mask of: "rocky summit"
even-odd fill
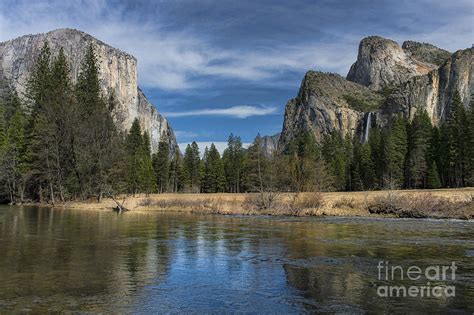
[[[336,74],[312,71],[308,71],[305,76],[302,83],[297,97],[289,101],[286,106],[282,133],[278,144],[283,148],[297,135],[301,132],[312,132],[317,140],[321,140],[322,136],[329,133],[334,130],[339,130],[344,134],[356,132],[359,122],[363,117],[366,111],[376,110],[381,105],[382,97],[377,93],[364,86],[351,82]]]
[[[172,151],[176,149],[177,145],[173,130],[167,121],[148,100],[138,86],[137,62],[136,58],[118,49],[114,48],[95,38],[83,32],[72,29],[59,29],[44,34],[28,35],[0,43],[0,81],[5,83],[3,88],[14,88],[21,97],[24,93],[29,75],[33,68],[37,57],[45,42],[47,42],[54,57],[62,46],[68,59],[71,70],[73,82],[77,79],[82,60],[89,45],[92,43],[100,66],[99,73],[101,81],[101,86],[104,97],[114,97],[117,103],[115,115],[123,120],[121,128],[125,130],[129,129],[135,118],[139,119],[142,129],[148,131],[151,137],[151,144],[153,153],[157,150],[159,142],[163,138],[168,140]]]
[[[411,54],[407,54],[395,41],[376,36],[371,36],[363,39],[360,43],[357,60],[351,67],[347,76],[348,81],[352,81],[376,90],[400,84],[415,76],[427,74],[437,66],[415,59]]]
[[[317,140],[334,130],[339,131],[343,134],[360,134],[362,142],[367,138],[370,125],[367,121],[383,126],[395,115],[401,114],[408,118],[412,118],[417,110],[426,110],[433,124],[437,125],[447,117],[452,97],[455,91],[459,91],[462,101],[467,109],[474,90],[473,67],[473,53],[474,49],[470,48],[451,53],[430,44],[406,41],[401,48],[395,41],[376,36],[369,36],[360,42],[357,61],[352,65],[346,79],[336,74],[308,71],[302,82],[298,95],[286,104],[284,121],[278,149],[283,150],[292,138],[302,132],[311,132]]]

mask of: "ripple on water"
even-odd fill
[[[34,314],[51,311],[133,313],[170,312],[222,313],[229,310],[245,313],[288,313],[315,312],[345,313],[382,312],[451,312],[458,311],[473,312],[474,289],[473,285],[474,229],[472,222],[447,220],[382,219],[348,218],[282,218],[238,216],[225,217],[169,213],[127,214],[119,216],[113,213],[93,213],[62,210],[44,211],[39,216],[35,208],[0,207],[0,313],[18,312],[29,308]],[[376,294],[377,280],[377,262],[386,260],[405,267],[412,265],[445,265],[455,260],[461,267],[456,282],[458,288],[454,299],[402,300],[379,299]]]

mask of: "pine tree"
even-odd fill
[[[397,116],[392,119],[391,125],[384,137],[384,151],[383,149],[384,159],[386,164],[384,174],[384,187],[393,188],[397,188],[401,187],[404,181],[404,169],[407,150],[407,144],[406,121],[403,117]]]
[[[426,188],[433,189],[440,188],[441,186],[441,182],[439,176],[438,169],[436,164],[437,163],[433,161],[428,169],[427,174],[426,184]]]
[[[253,192],[261,191],[265,190],[264,175],[267,168],[267,159],[263,151],[261,143],[261,138],[258,134],[253,143],[247,149],[243,163],[242,184],[242,189],[246,191]]]
[[[209,149],[204,156],[204,165],[203,192],[211,193],[223,192],[225,187],[225,177],[223,164],[219,153],[217,149],[213,143],[212,143]]]
[[[449,181],[450,169],[449,165],[450,161],[450,149],[448,144],[449,140],[449,134],[446,122],[442,122],[438,130],[438,134],[433,134],[432,154],[433,158],[437,163],[438,170],[440,175],[440,179],[443,187],[449,187]],[[438,136],[438,140],[436,144],[434,136]]]
[[[186,180],[183,165],[182,159],[179,150],[176,150],[172,160],[170,163],[169,180],[169,187],[171,188],[171,192],[176,193],[183,190],[185,185],[184,184]]]
[[[9,199],[11,203],[23,202],[28,172],[27,149],[27,141],[25,127],[25,119],[21,108],[18,108],[16,112],[10,120],[8,129],[5,136],[2,147],[2,176],[6,181],[9,193]]]
[[[412,188],[426,188],[426,178],[429,166],[429,160],[430,138],[432,134],[432,128],[431,121],[426,111],[422,111],[416,113],[408,129],[408,146],[406,176],[406,186]]]
[[[464,161],[465,149],[463,139],[463,134],[465,130],[463,131],[465,115],[464,107],[459,92],[455,90],[449,109],[449,114],[446,121],[445,136],[445,143],[447,150],[446,158],[447,176],[446,180],[449,187],[458,187],[464,185],[463,159]]]
[[[147,194],[147,195],[154,191],[156,186],[156,178],[152,161],[151,153],[151,149],[150,136],[146,130],[143,134],[143,144],[142,148],[140,152],[142,156],[142,166],[140,170],[141,174],[140,176],[141,186],[141,190]]]
[[[374,188],[374,180],[375,176],[374,167],[372,156],[371,147],[369,143],[360,144],[357,140],[354,146],[354,155],[353,164],[354,176],[353,174],[354,181],[352,186],[354,190],[368,190]]]
[[[327,170],[327,165],[321,157],[322,156],[321,152],[313,135],[309,132],[305,132],[300,134],[294,139],[290,143],[285,153],[287,157],[288,172],[291,184],[290,185],[290,190],[297,192],[317,190],[328,190],[333,188],[335,180]]]
[[[156,181],[159,193],[165,193],[168,189],[168,185],[170,169],[170,164],[169,157],[170,153],[169,147],[169,143],[166,139],[162,139],[159,144],[158,150],[156,154],[154,154],[153,160],[153,164],[156,176]],[[173,168],[178,166],[177,165],[173,165]]]
[[[32,109],[32,118],[34,121],[37,111],[40,110],[49,100],[52,75],[51,72],[51,52],[48,43],[44,41],[44,43],[36,61],[33,69],[29,79],[27,83],[26,91],[27,91],[26,95],[32,103],[31,107]]]
[[[224,152],[223,157],[224,166],[228,191],[231,192],[240,192],[241,186],[241,179],[243,164],[243,151],[241,138],[232,134],[228,138],[228,145]]]
[[[465,141],[465,149],[466,147],[465,155],[465,159],[466,183],[467,186],[474,186],[474,94],[471,94],[471,98],[468,109],[466,113]]]
[[[186,176],[186,180],[188,181],[187,185],[190,191],[195,192],[200,192],[201,170],[201,165],[199,148],[196,142],[192,142],[192,144],[187,146],[185,151],[184,160],[184,165]]]
[[[133,122],[126,139],[126,145],[128,156],[128,173],[127,177],[128,185],[129,192],[134,195],[140,191],[143,185],[142,170],[144,167],[143,156],[144,158],[144,148],[143,137],[142,137],[140,124],[137,117]]]
[[[77,103],[77,127],[74,134],[74,152],[77,171],[83,197],[96,196],[100,200],[105,192],[110,191],[114,184],[110,179],[114,173],[114,166],[117,161],[117,151],[120,144],[118,134],[106,101],[103,99],[100,86],[99,71],[99,65],[92,43],[88,48],[83,61],[75,88],[75,92]]]
[[[427,188],[433,187],[434,188],[443,187],[444,179],[446,173],[440,170],[443,169],[446,162],[447,152],[446,147],[443,143],[442,133],[444,133],[445,127],[444,123],[441,128],[433,127],[429,140],[429,145],[427,155],[427,164],[429,165],[427,177]],[[439,181],[439,187],[436,182]],[[435,170],[437,174],[434,174]]]
[[[51,60],[51,53],[48,44],[45,42],[41,50],[30,78],[27,84],[27,97],[32,103],[31,120],[28,131],[28,139],[31,152],[32,166],[32,174],[35,181],[34,186],[38,188],[36,193],[41,201],[43,200],[43,189],[47,192],[48,198],[51,203],[55,204],[56,186],[55,182],[56,176],[54,168],[56,160],[54,154],[58,152],[55,144],[56,136],[54,123],[51,122],[57,110],[54,106],[53,79]]]
[[[352,147],[350,139],[344,139],[339,132],[335,131],[323,137],[321,152],[325,162],[328,167],[330,172],[334,178],[334,188],[338,190],[342,190],[346,188],[350,153],[346,150],[352,150]]]

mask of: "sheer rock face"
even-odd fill
[[[124,119],[122,127],[125,131],[131,126],[134,119],[138,118],[141,124],[142,129],[148,131],[151,137],[152,151],[157,151],[159,140],[166,136],[169,141],[173,152],[178,146],[172,129],[168,122],[146,98],[138,86],[137,79],[137,60],[132,56],[108,45],[81,31],[70,29],[59,29],[44,34],[28,35],[8,41],[0,43],[0,79],[6,82],[18,92],[21,97],[24,93],[29,75],[33,68],[37,57],[45,41],[49,44],[53,57],[57,55],[59,48],[63,48],[69,62],[73,81],[77,79],[82,61],[88,47],[92,42],[99,62],[99,74],[103,95],[108,98],[112,95],[117,102],[117,115]]]
[[[474,67],[473,48],[458,51],[452,54],[429,44],[406,41],[401,49],[396,42],[374,36],[364,39],[360,42],[358,59],[352,66],[346,79],[334,74],[309,71],[304,78],[297,97],[289,101],[286,106],[283,128],[278,150],[284,150],[287,144],[299,133],[310,131],[319,142],[322,135],[327,134],[333,130],[338,130],[344,135],[356,133],[361,136],[361,141],[365,141],[366,129],[370,130],[367,121],[368,117],[379,126],[385,126],[393,116],[401,113],[412,120],[417,110],[426,110],[433,124],[437,125],[448,116],[452,95],[458,90],[466,109],[474,91],[473,71]]]
[[[398,113],[403,113],[406,117],[413,118],[416,111],[425,109],[430,117],[433,124],[437,125],[447,117],[452,97],[455,91],[459,91],[462,100],[466,108],[467,108],[474,90],[474,50],[473,48],[458,51],[448,58],[442,66],[430,72],[426,75],[414,77],[403,84],[390,95],[381,110],[386,117]]]
[[[278,144],[281,134],[282,133],[277,133],[277,134],[270,136],[263,136],[261,139],[261,145],[266,156],[272,156],[278,149]]]
[[[321,140],[322,136],[328,134],[334,130],[340,131],[342,135],[353,134],[359,129],[364,116],[364,111],[354,108],[347,99],[347,95],[357,99],[370,107],[375,105],[376,109],[383,98],[380,95],[361,85],[346,80],[342,77],[336,74],[308,71],[303,80],[297,97],[289,101],[286,106],[282,133],[279,142],[279,149],[283,150],[288,144],[293,139],[301,132],[311,132],[315,137],[317,141]]]
[[[407,53],[394,41],[376,36],[371,36],[363,39],[360,43],[357,60],[351,67],[347,76],[348,80],[355,82],[375,90],[380,90],[386,87],[393,87],[405,82],[415,76],[427,74],[432,70],[438,68],[435,65],[418,60],[413,57],[411,53]]]

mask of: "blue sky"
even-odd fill
[[[472,1],[406,1],[287,1],[248,0],[104,1],[58,1],[54,0],[22,1],[0,0],[0,41],[31,33],[44,32],[63,27],[77,28],[137,57],[139,70],[139,82],[146,95],[170,121],[181,144],[192,141],[224,143],[231,132],[241,136],[244,142],[251,142],[257,133],[270,135],[281,131],[285,103],[297,94],[299,85],[306,71],[312,69],[346,74],[351,64],[356,59],[359,40],[367,35],[378,35],[396,40],[400,43],[407,39],[428,42],[452,51],[468,47],[473,43],[474,6]]]

